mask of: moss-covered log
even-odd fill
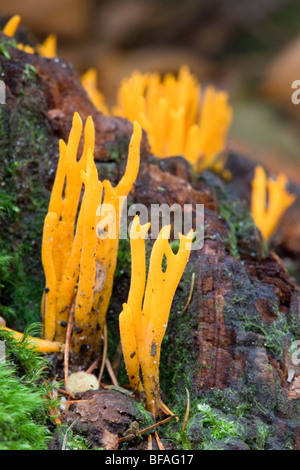
[[[6,93],[6,104],[0,105],[0,228],[1,232],[0,243],[0,314],[10,322],[10,326],[21,329],[32,322],[40,320],[40,304],[44,283],[44,279],[41,262],[41,243],[43,222],[47,209],[58,160],[58,145],[59,137],[67,141],[74,112],[78,111],[84,121],[90,114],[95,122],[96,140],[95,157],[102,179],[108,177],[115,183],[119,180],[123,173],[127,158],[129,138],[132,132],[132,124],[122,119],[105,117],[93,106],[81,85],[80,77],[73,67],[60,59],[47,59],[36,54],[28,54],[18,49],[15,39],[10,39],[0,33],[0,79],[4,81]],[[144,154],[148,153],[147,141],[144,135],[142,150]]]

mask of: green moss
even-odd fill
[[[121,278],[124,274],[128,274],[130,277],[131,267],[131,260],[130,243],[130,239],[127,235],[127,238],[121,239],[119,241],[117,264],[115,272],[115,280],[117,280]]]
[[[252,405],[246,402],[241,401],[239,394],[236,390],[230,389],[218,390],[220,389],[211,388],[205,395],[205,402],[213,408],[219,409],[221,411],[225,414],[233,415],[239,418],[244,417],[251,409]]]
[[[209,429],[211,437],[217,439],[222,439],[228,437],[228,436],[239,437],[239,433],[238,431],[236,422],[228,420],[226,417],[218,413],[214,410],[208,404],[204,403],[198,403],[197,408],[201,415],[201,429],[207,428]]]
[[[171,436],[171,440],[175,443],[178,449],[183,450],[192,450],[193,446],[187,436],[187,432],[184,430],[183,432],[182,430],[174,431],[170,433],[170,429],[167,435]]]
[[[153,425],[154,423],[153,415],[147,411],[145,410],[144,406],[140,403],[139,403],[132,399],[131,404],[132,402],[132,414],[137,417],[136,418],[138,422],[140,430],[141,429],[143,429]]]
[[[9,49],[12,47],[17,47],[17,41],[13,38],[9,39],[8,37],[6,38],[1,40],[0,45],[0,54],[2,54],[5,58],[10,60],[11,56],[10,57]]]
[[[188,422],[184,431],[181,430],[182,424],[179,425],[175,423],[170,424],[166,430],[164,430],[164,435],[172,439],[179,449],[188,450],[203,450],[215,448],[223,448],[229,442],[231,438],[242,438],[242,426],[236,418],[232,415],[230,419],[221,411],[212,407],[204,397],[200,402],[198,399],[193,400],[191,404]]]
[[[42,450],[46,449],[47,430],[45,426],[40,423],[40,416],[45,407],[43,398],[40,392],[31,390],[27,385],[18,380],[9,364],[0,364],[0,387],[1,391],[0,400],[0,450]]]
[[[118,134],[116,137],[115,141],[113,143],[107,142],[106,147],[112,161],[116,162],[125,161],[127,162],[128,152],[129,145],[130,139],[127,135],[123,134]]]
[[[239,245],[239,240],[247,240],[253,231],[254,229],[254,223],[252,218],[249,213],[245,211],[243,204],[239,201],[229,201],[222,199],[220,207],[220,215],[226,220],[228,227],[228,233],[226,241],[225,239],[225,244],[228,248],[231,255],[238,259],[245,254],[250,254],[244,252]]]
[[[210,186],[211,190],[215,193],[220,205],[220,215],[227,221],[227,235],[222,241],[230,254],[238,259],[249,258],[257,259],[257,251],[260,250],[259,255],[267,256],[268,250],[268,245],[258,246],[255,225],[251,214],[244,201],[240,199],[232,188],[225,183],[221,183],[220,179],[210,171],[205,171],[200,175],[199,179],[204,181]]]
[[[28,343],[27,336],[32,330],[27,331],[22,341],[16,341],[11,334],[0,328],[0,339],[4,342],[5,348],[5,362],[0,362],[0,450],[45,450],[50,437],[48,426],[49,425],[47,412],[50,404],[42,397],[47,394],[47,389],[43,381],[46,362],[35,351]]]
[[[44,279],[41,261],[41,243],[44,218],[46,214],[50,194],[43,188],[45,180],[49,178],[49,174],[54,175],[55,162],[52,157],[57,153],[58,147],[57,139],[50,136],[44,116],[44,111],[46,107],[43,94],[39,86],[38,79],[35,68],[31,64],[26,64],[19,84],[18,95],[14,97],[13,107],[9,108],[5,107],[0,107],[0,157],[3,164],[0,170],[1,185],[0,190],[0,225],[1,229],[0,248],[0,258],[10,260],[1,266],[4,271],[3,281],[0,286],[0,315],[4,316],[14,328],[22,330],[25,326],[40,319],[40,301],[43,290]]]
[[[192,265],[188,264],[177,289],[171,310],[167,329],[162,344],[160,366],[160,380],[163,400],[179,418],[179,423],[172,422],[163,428],[162,435],[166,438],[170,438],[180,449],[191,449],[191,444],[189,438],[186,432],[181,432],[187,405],[187,389],[190,395],[190,406],[191,410],[196,409],[196,401],[195,390],[192,378],[196,376],[200,366],[197,362],[197,350],[194,346],[194,339],[190,331],[197,331],[198,323],[198,314],[194,303],[195,299],[193,298],[187,310],[183,313],[178,313],[186,303],[190,292],[192,273]],[[176,242],[172,248],[176,251]]]
[[[289,318],[277,311],[277,318],[275,319],[268,325],[264,322],[258,314],[251,320],[245,318],[245,331],[252,331],[261,334],[265,337],[265,345],[270,354],[278,361],[283,361],[287,342],[292,342],[293,338],[292,331],[289,324]],[[293,321],[298,324],[298,328],[300,328],[299,322],[295,316]],[[276,311],[276,307],[274,307],[273,311]]]
[[[270,434],[270,426],[269,426],[262,421],[262,420],[258,418],[254,418],[254,419],[251,426],[248,430],[248,433],[247,440],[252,450],[264,450],[265,448],[267,439]]]
[[[37,73],[36,68],[31,64],[29,63],[25,65],[24,70],[22,76],[22,81],[26,83],[31,81],[35,82]]]
[[[224,203],[221,206],[220,210],[220,214],[226,221],[228,225],[228,238],[226,242],[229,248],[231,255],[237,258],[239,258],[239,254],[236,229],[236,224],[233,222],[232,217],[232,213],[228,205]]]

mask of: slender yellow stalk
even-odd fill
[[[42,262],[44,267],[46,280],[45,295],[44,299],[45,305],[44,323],[45,329],[45,339],[51,341],[53,340],[55,334],[56,314],[56,296],[57,282],[52,250],[53,248],[53,238],[57,226],[58,220],[57,214],[53,212],[49,212],[45,219],[43,236],[42,247]]]
[[[151,280],[152,295],[150,312],[145,312],[145,319],[148,319],[147,330],[142,355],[141,364],[143,382],[146,394],[146,400],[149,408],[152,400],[154,400],[156,410],[160,409],[161,405],[159,385],[159,369],[161,344],[166,331],[169,315],[173,298],[177,287],[189,257],[192,240],[192,230],[186,237],[181,235],[179,251],[176,255],[171,250],[166,237],[169,231],[168,227],[162,229],[159,237],[154,245],[150,260],[149,273]],[[164,254],[167,259],[167,267],[165,271],[162,270],[162,259]]]
[[[255,169],[255,173],[254,178],[252,182],[251,207],[252,215],[255,222],[257,226],[261,227],[263,225],[265,217],[266,202],[267,194],[267,179],[266,174],[262,166],[258,165]]]
[[[128,305],[124,303],[123,305],[123,309],[119,317],[120,334],[121,338],[122,348],[126,369],[129,379],[132,390],[140,390],[141,383],[139,373],[139,366],[138,349],[136,337],[135,333],[134,322],[132,315],[131,309]]]
[[[99,328],[98,333],[98,340],[103,331],[105,317],[112,291],[113,282],[113,278],[116,266],[117,256],[119,241],[119,222],[124,201],[126,197],[129,193],[137,177],[140,160],[140,144],[142,135],[141,126],[135,121],[132,135],[129,146],[128,157],[125,173],[116,187],[114,189],[108,180],[103,180],[104,194],[103,207],[108,204],[114,209],[111,220],[111,225],[115,227],[115,233],[109,237],[105,223],[103,225],[103,210],[98,212],[99,220],[97,226],[98,237],[97,258],[101,264],[102,270],[105,274],[102,291],[96,294],[94,299],[93,308],[97,311]]]
[[[287,182],[286,175],[280,174],[275,179],[267,178],[265,171],[261,165],[259,165],[255,168],[254,177],[252,184],[251,207],[251,212],[255,223],[260,230],[264,239],[269,240],[275,231],[280,220],[285,211],[292,205],[296,198],[296,195],[291,194],[285,189]]]

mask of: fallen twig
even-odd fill
[[[105,323],[104,327],[103,346],[103,352],[102,359],[98,380],[99,386],[101,383],[101,381],[105,365],[106,358],[107,354],[107,326]]]
[[[105,363],[106,367],[111,379],[114,386],[119,387],[119,385],[116,377],[113,370],[109,359],[107,358],[106,357]]]
[[[172,414],[174,415],[168,417],[163,420],[148,427],[136,432],[135,434],[129,434],[128,436],[120,438],[118,441],[118,442],[122,442],[127,441],[133,439],[138,436],[140,436],[146,432],[152,431],[153,430],[157,428],[163,424],[165,424],[169,422],[173,419],[177,418],[177,415]]]
[[[72,422],[72,423],[68,428],[66,432],[64,437],[62,446],[62,450],[66,450],[67,437],[68,433],[76,423],[78,419],[77,419]]]
[[[92,373],[97,366],[98,364],[98,362],[100,358],[100,356],[96,358],[96,359],[90,366],[86,371],[86,373]]]
[[[49,413],[50,417],[52,417],[55,424],[58,425],[62,424],[60,418],[58,417],[59,413],[58,409],[56,408],[49,408]],[[52,399],[54,398],[50,391],[48,391],[49,398]],[[47,400],[49,399],[45,396],[42,397]]]

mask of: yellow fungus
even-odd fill
[[[3,29],[3,33],[10,37],[13,37],[20,23],[21,19],[20,15],[14,15],[6,24]]]
[[[28,45],[25,45],[21,43],[20,43],[17,45],[18,49],[30,54],[34,54],[35,52],[34,48]]]
[[[46,37],[46,38],[43,43],[37,46],[37,52],[44,57],[49,58],[55,58],[57,55],[57,39],[56,35],[52,34],[51,34]]]
[[[58,342],[48,341],[43,339],[27,336],[26,339],[30,345],[31,345],[35,348],[37,352],[48,353],[62,352],[64,348],[63,344]],[[24,334],[8,328],[8,327],[1,325],[0,326],[0,331],[2,329],[12,334],[16,340],[22,341],[24,337]]]
[[[122,348],[124,359],[126,365],[126,369],[130,382],[130,384],[133,390],[141,390],[141,383],[139,373],[139,368],[140,366],[138,352],[137,339],[135,333],[135,325],[130,307],[125,303],[123,305],[123,309],[119,317],[119,323],[121,335]]]
[[[46,219],[45,217],[42,245],[42,261],[46,276],[46,286],[43,301],[45,305],[44,325],[45,327],[45,339],[51,341],[53,340],[55,334],[56,314],[56,292],[57,284],[54,261],[53,258],[53,247],[54,233],[55,233],[58,221],[58,215],[54,212],[48,212]]]
[[[131,387],[140,391],[139,367],[141,368],[143,385],[145,390],[147,406],[150,411],[157,411],[162,408],[159,390],[159,368],[161,344],[166,330],[171,306],[173,298],[189,257],[193,234],[192,229],[187,236],[180,235],[180,244],[178,252],[174,254],[169,244],[170,226],[163,227],[153,247],[150,259],[147,281],[146,280],[145,249],[144,239],[149,228],[149,224],[143,226],[139,225],[139,219],[137,215],[134,220],[130,234],[132,262],[132,272],[130,290],[127,303],[123,305],[123,310],[120,315],[120,333],[125,363]],[[165,256],[167,261],[167,267],[163,270],[162,263]],[[140,234],[136,238],[135,234]]]
[[[133,72],[131,76],[122,80],[117,95],[117,102],[112,111],[113,115],[124,117],[133,122],[137,120],[147,132],[148,137],[152,152],[160,158],[182,155],[200,172],[209,168],[222,174],[225,161],[224,154],[228,129],[232,120],[232,109],[228,102],[228,94],[222,91],[218,91],[210,85],[203,91],[195,77],[191,74],[187,66],[182,66],[177,78],[169,73],[162,79],[158,73],[147,73],[143,74],[138,71]],[[105,114],[109,114],[102,95],[97,88],[97,78],[95,69],[90,69],[82,76],[82,83],[91,100],[98,109]],[[224,174],[228,177],[228,171]]]
[[[83,125],[79,114],[75,112],[68,141],[59,143],[60,156],[47,214],[44,225],[42,249],[42,258],[46,280],[46,286],[42,301],[42,315],[46,339],[64,342],[66,335],[66,326],[73,305],[74,315],[74,328],[71,343],[73,350],[78,352],[83,345],[87,346],[92,353],[97,344],[98,351],[105,324],[105,318],[111,294],[119,241],[119,220],[123,203],[137,177],[140,158],[141,129],[138,123],[134,123],[134,131],[129,145],[128,160],[124,175],[115,188],[108,180],[99,181],[93,154],[95,139],[94,125],[91,116],[87,119],[84,128],[84,145],[80,160],[77,156],[83,129]],[[112,210],[113,217],[105,218],[104,208],[108,205]],[[104,230],[104,234],[110,233],[110,237],[101,235],[101,228],[107,229],[106,224],[110,230]]]
[[[296,195],[290,194],[286,189],[287,179],[284,174],[279,174],[275,179],[271,178],[267,178],[265,171],[261,165],[255,167],[254,177],[252,184],[251,207],[251,212],[255,223],[260,230],[264,239],[269,240],[273,234],[284,212],[292,205],[296,198]]]

